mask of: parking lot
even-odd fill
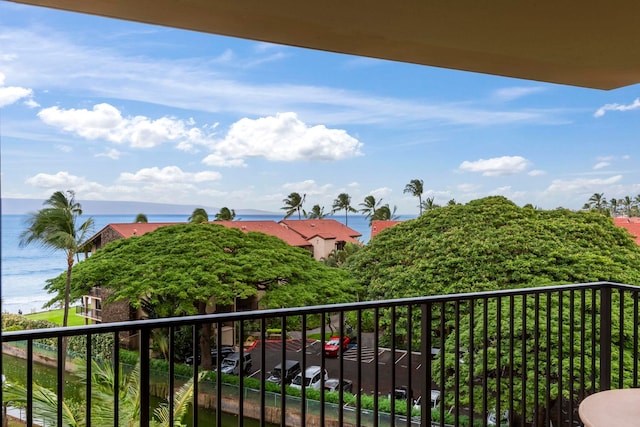
[[[381,348],[377,349],[364,345],[360,348],[362,378],[360,384],[360,392],[368,394],[376,394],[375,378],[376,362],[377,361],[378,378],[377,393],[385,396],[393,390],[392,381],[392,373],[395,368],[396,380],[396,386],[407,385],[409,376],[411,377],[413,397],[417,398],[422,385],[422,379],[420,373],[420,359],[419,354],[410,354],[405,351],[396,351],[394,355],[389,349]],[[340,356],[343,362],[343,377],[352,381],[354,388],[353,392],[357,394],[358,376],[358,346],[353,344],[337,358],[325,357],[325,365],[330,378],[338,378],[340,373]],[[296,360],[302,363],[302,352],[305,351],[305,366],[320,365],[323,354],[323,349],[319,340],[309,340],[303,343],[300,339],[287,340],[285,349],[286,359]],[[282,340],[265,341],[265,368],[267,373],[275,366],[282,361]],[[259,357],[253,357],[253,368],[249,376],[259,376],[263,367],[260,363]],[[261,352],[262,343],[258,342],[251,352],[257,355]]]

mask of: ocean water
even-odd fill
[[[1,283],[2,311],[16,313],[20,310],[24,313],[43,311],[43,305],[52,297],[43,289],[47,279],[53,278],[64,272],[66,268],[66,259],[63,251],[57,251],[53,252],[35,245],[31,245],[23,248],[19,247],[20,235],[26,227],[27,215],[1,215]],[[126,215],[92,215],[95,223],[94,232],[98,231],[109,223],[132,223],[136,215]],[[367,220],[362,215],[348,215],[348,226],[362,234],[361,241],[366,244],[370,237],[370,228]],[[190,214],[183,215],[147,215],[149,222],[186,222]],[[281,220],[283,216],[255,215],[239,215],[239,220]],[[344,216],[337,215],[328,217],[344,223]],[[84,215],[80,220],[84,220],[88,217]],[[412,217],[401,217],[406,220]]]

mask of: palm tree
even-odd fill
[[[37,244],[54,251],[64,251],[66,256],[67,264],[64,300],[63,326],[67,326],[68,322],[72,268],[76,257],[80,251],[81,244],[85,241],[89,233],[93,231],[94,221],[91,217],[78,226],[77,222],[82,213],[81,205],[75,199],[75,193],[71,191],[57,191],[43,203],[46,207],[34,213],[29,214],[27,221],[27,228],[21,233],[19,245],[23,247],[32,244]]]
[[[324,212],[324,207],[319,206],[321,205],[315,204],[312,208],[310,212],[304,212],[305,217],[307,217],[310,219],[323,219],[326,215]]]
[[[423,205],[422,201],[423,187],[423,180],[417,179],[412,179],[405,187],[403,193],[409,193],[419,199],[419,210],[420,208],[419,214],[422,215]]]
[[[637,216],[639,215],[640,207],[640,194],[636,195],[633,200],[634,204],[632,207],[632,214],[633,216]]]
[[[138,213],[134,221],[134,223],[148,223],[148,219],[146,215],[143,213]]]
[[[220,209],[220,210],[215,216],[215,221],[233,221],[236,215],[235,210],[231,209],[228,208],[228,207],[224,207]]]
[[[422,209],[420,209],[425,211],[435,209],[440,207],[440,205],[436,204],[434,201],[434,197],[427,197],[427,199],[423,202],[422,203]]]
[[[208,214],[204,208],[195,208],[188,220],[189,223],[204,223],[209,222],[209,219]]]
[[[590,209],[593,209],[602,214],[607,208],[607,201],[604,197],[604,193],[595,193],[589,198],[588,203]]]
[[[364,198],[364,202],[359,204],[363,207],[360,211],[361,213],[365,214],[365,219],[369,219],[369,225],[371,225],[372,217],[375,217],[376,211],[379,207],[383,199],[377,201],[373,195],[369,195]]]
[[[287,210],[285,214],[284,219],[286,219],[292,215],[297,211],[298,215],[298,219],[301,219],[301,214],[302,206],[306,198],[306,194],[300,196],[300,194],[296,192],[291,192],[287,198],[283,199],[283,203],[286,205],[280,209]]]
[[[621,204],[624,208],[624,212],[627,217],[631,216],[632,207],[634,206],[634,202],[632,198],[629,196],[625,196],[624,198],[619,200],[619,204]]]
[[[616,217],[619,209],[619,205],[621,204],[622,200],[623,199],[617,200],[619,199],[612,198],[609,202],[608,206],[610,214],[612,217]]]
[[[351,206],[351,197],[346,193],[340,193],[336,199],[334,200],[332,208],[333,208],[332,213],[334,213],[340,210],[345,210],[345,225],[348,225],[348,212],[356,213],[358,211]]]
[[[90,382],[94,391],[92,395],[91,416],[92,425],[101,426],[114,426],[113,398],[115,387],[115,377],[113,367],[109,364],[102,363],[92,360],[91,378],[87,379],[86,370],[81,368],[78,373],[84,382]],[[123,374],[120,368],[120,382],[117,386],[119,391],[119,418],[118,425],[130,427],[136,426],[140,423],[139,364],[129,374]],[[173,414],[174,426],[170,422],[168,402],[162,402],[153,411],[156,418],[151,424],[155,427],[173,427],[181,424],[193,399],[194,386],[192,377],[173,395]],[[34,382],[32,389],[32,405],[34,416],[44,420],[55,421],[57,418],[58,394]],[[80,404],[68,405],[65,398],[61,403],[62,409],[63,425],[74,427],[85,427],[87,418],[86,406]],[[27,391],[25,386],[12,383],[3,387],[3,398],[19,406],[27,404]],[[206,372],[200,372],[197,378],[199,382]]]
[[[380,220],[387,221],[400,219],[398,215],[396,215],[397,208],[395,205],[392,212],[388,204],[384,205],[379,207],[376,211],[371,218],[370,225],[373,220]]]

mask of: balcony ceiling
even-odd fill
[[[388,0],[347,1],[253,0],[13,0],[23,3],[242,38],[383,59],[593,88],[612,89],[640,82],[640,1],[612,2],[539,0],[533,1],[491,0],[405,0],[393,2]]]

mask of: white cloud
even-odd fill
[[[545,175],[546,173],[545,171],[541,170],[532,170],[528,172],[529,177],[530,176],[538,176]]]
[[[55,148],[62,152],[69,153],[73,151],[73,147],[65,144],[57,144],[56,143]]]
[[[481,187],[481,186],[477,184],[468,183],[464,183],[462,184],[458,184],[456,188],[460,191],[464,192],[465,193],[474,192],[478,191]]]
[[[168,166],[161,169],[157,167],[145,168],[141,169],[134,173],[121,173],[118,180],[122,182],[139,183],[170,184],[179,184],[183,183],[190,184],[221,180],[222,175],[218,172],[212,171],[203,171],[194,173],[184,172],[177,166]]]
[[[83,109],[62,109],[56,106],[42,109],[37,116],[45,123],[49,125],[90,140],[104,140],[119,144],[126,144],[135,148],[152,148],[167,142],[176,142],[178,148],[185,150],[192,150],[195,145],[205,145],[210,144],[212,135],[208,135],[200,129],[189,126],[193,123],[192,119],[187,121],[165,117],[154,120],[143,116],[123,117],[120,111],[112,105],[104,103],[94,105],[91,110]]]
[[[514,191],[511,186],[502,186],[489,191],[487,195],[500,195],[505,197],[511,200],[516,200],[524,198],[527,192],[521,191]]]
[[[595,170],[604,168],[610,166],[610,162],[606,161],[603,161],[599,162],[593,166],[593,170],[594,168]]]
[[[529,164],[529,162],[524,158],[520,156],[504,156],[500,157],[487,159],[482,159],[475,161],[465,161],[460,164],[459,169],[463,171],[477,172],[482,173],[483,176],[496,176],[511,175],[525,171]]]
[[[343,130],[339,129],[329,129],[323,125],[310,126],[301,121],[294,112],[290,112],[257,119],[243,118],[232,125],[225,138],[216,143],[212,153],[202,161],[207,165],[224,166],[244,164],[243,159],[254,157],[258,157],[273,161],[334,161],[362,155],[361,149],[363,144]]]
[[[309,196],[314,195],[326,195],[328,191],[332,188],[332,184],[319,185],[313,180],[304,180],[306,181],[291,183],[285,183],[282,187],[285,191],[290,192],[295,192]]]
[[[493,93],[493,98],[499,101],[503,101],[504,102],[513,100],[530,95],[531,94],[538,93],[545,90],[541,87],[509,87],[507,88],[503,88],[498,90]]]
[[[78,91],[94,97],[129,100],[198,111],[218,112],[222,111],[256,117],[269,115],[276,111],[297,111],[308,120],[316,123],[339,124],[379,124],[396,127],[399,123],[418,123],[426,126],[435,123],[489,126],[513,123],[558,123],[558,110],[542,110],[498,111],[462,104],[409,100],[396,97],[384,97],[360,91],[309,84],[275,83],[254,83],[237,70],[266,61],[281,60],[282,54],[273,55],[272,48],[261,49],[265,44],[257,45],[259,51],[268,53],[266,57],[252,55],[246,58],[238,57],[230,50],[213,51],[211,60],[203,61],[198,58],[177,61],[172,58],[153,58],[119,52],[113,48],[84,44],[50,28],[30,29],[15,28],[0,28],[0,37],[3,41],[3,49],[21,59],[13,65],[12,74],[18,76],[23,83],[37,90],[47,88]],[[380,61],[356,58],[355,62],[384,63]],[[511,98],[514,90],[504,89]],[[46,68],[48,73],[37,72]],[[519,97],[524,91],[519,88]]]
[[[24,101],[24,104],[30,108],[37,108],[41,105],[31,98],[28,98],[28,99]]]
[[[105,152],[96,154],[95,157],[106,157],[110,158],[114,160],[118,160],[120,158],[121,154],[120,150],[115,149],[111,148],[113,149],[109,149]]]
[[[26,179],[25,183],[42,188],[72,188],[76,189],[80,186],[86,183],[85,178],[72,175],[66,171],[61,171],[55,174],[51,174],[39,173],[31,177]]]
[[[622,112],[636,109],[640,107],[640,98],[636,98],[631,104],[619,104],[617,103],[607,104],[601,107],[594,113],[594,117],[598,118],[604,116],[607,111],[622,111]]]
[[[577,193],[582,192],[593,193],[604,187],[618,183],[622,180],[622,175],[617,175],[607,178],[594,178],[590,179],[584,178],[578,178],[571,180],[563,180],[559,179],[553,180],[550,186],[546,190],[546,192],[557,193],[557,192],[564,193]]]
[[[24,101],[28,104],[29,100],[33,93],[31,89],[21,87],[13,86],[4,86],[5,76],[3,73],[0,73],[0,108],[5,106],[10,105],[24,98],[28,99]]]
[[[387,187],[382,187],[373,190],[369,192],[369,195],[375,196],[376,200],[381,200],[387,197],[392,194],[392,189],[391,189]]]
[[[76,192],[77,198],[87,200],[132,200],[179,204],[193,203],[193,199],[201,197],[205,200],[210,200],[212,194],[218,195],[223,194],[209,188],[201,188],[201,182],[215,180],[215,172],[186,173],[179,171],[170,171],[163,176],[161,171],[147,173],[143,170],[140,174],[130,174],[137,178],[123,184],[105,185],[87,180],[86,178],[73,175],[66,171],[62,171],[55,174],[40,173],[27,179],[26,183],[45,190],[42,197],[46,197],[53,190],[59,190],[72,189]]]

